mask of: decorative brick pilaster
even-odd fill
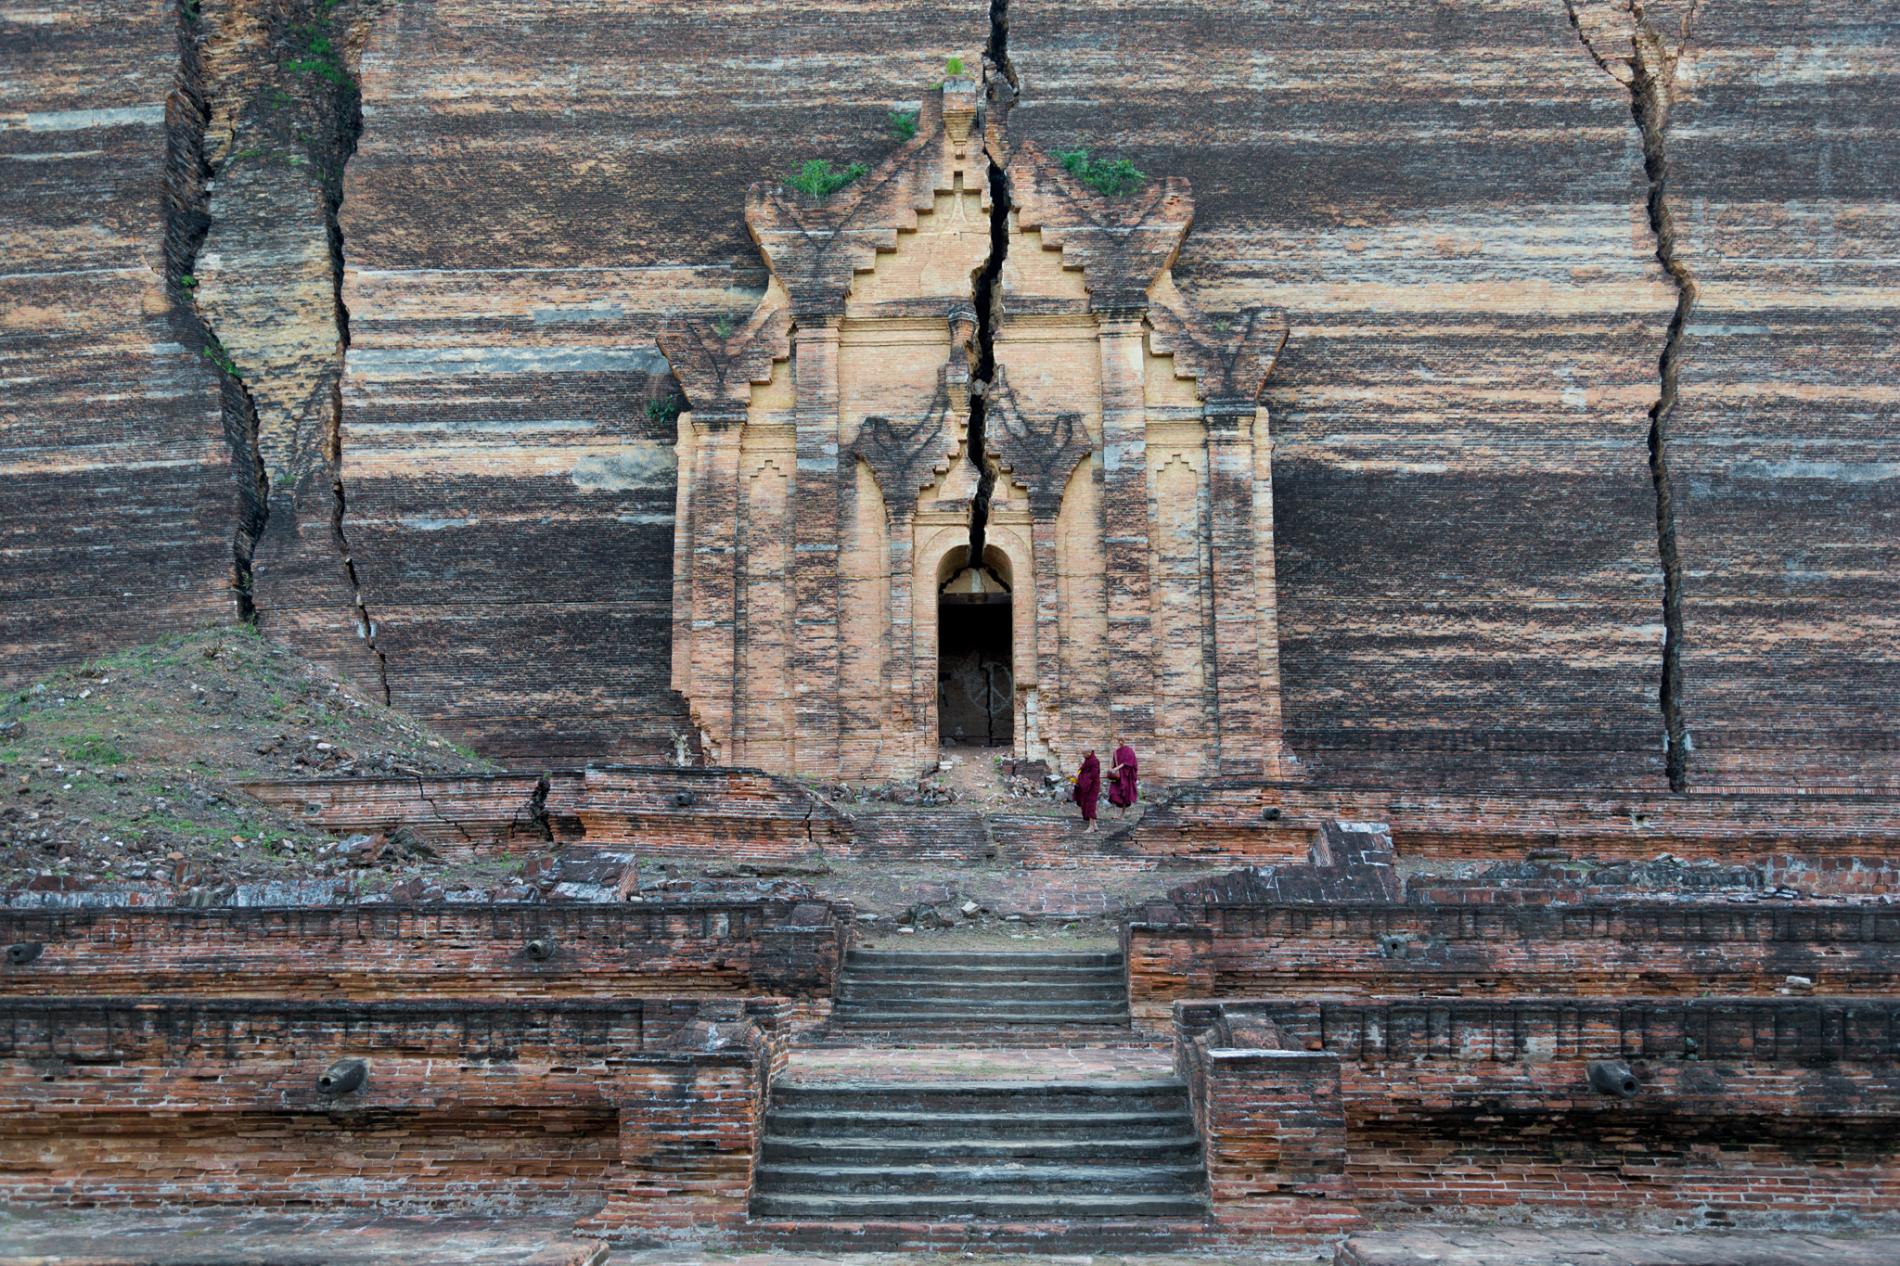
[[[1215,995],[1214,932],[1206,923],[1129,923],[1125,936],[1125,953],[1128,969],[1130,1014],[1138,1024],[1164,1023],[1175,1001],[1187,998],[1207,998]]]
[[[794,336],[796,474],[792,485],[793,523],[792,592],[793,596],[792,673],[794,732],[794,767],[807,772],[835,772],[839,763],[840,711],[839,584],[840,520],[838,383],[837,372],[839,329],[836,320],[815,321],[803,316]]]
[[[1117,674],[1125,679],[1129,688],[1114,692],[1109,701],[1110,732],[1106,740],[1124,739],[1143,751],[1153,746],[1157,684],[1154,658],[1152,504],[1146,434],[1143,327],[1140,311],[1116,310],[1098,313],[1102,392],[1103,480],[1102,514],[1109,642],[1116,648]]]
[[[1204,1085],[1197,1107],[1202,1129],[1214,1221],[1224,1230],[1253,1234],[1317,1234],[1349,1229],[1362,1223],[1346,1171],[1346,1127],[1338,1058],[1330,1054],[1270,1049],[1212,1047],[1206,1050],[1202,1067]]]
[[[1210,546],[1212,581],[1210,599],[1214,638],[1213,689],[1219,774],[1235,776],[1259,776],[1268,756],[1262,731],[1261,698],[1261,633],[1257,592],[1257,554],[1255,538],[1253,407],[1251,401],[1209,401],[1205,411]]]
[[[745,1221],[766,1107],[766,1091],[782,1050],[782,1040],[751,1023],[735,1008],[725,1013],[706,1009],[661,1050],[636,1056],[614,1069],[622,1173],[609,1182],[606,1205],[583,1226],[595,1231],[702,1237],[707,1233],[734,1230]]]
[[[714,760],[731,759],[738,723],[737,605],[738,591],[741,432],[738,418],[693,419],[692,486],[686,513],[693,533],[685,563],[691,582],[675,597],[676,623],[685,614],[688,633],[685,646],[676,650],[676,675],[684,678],[681,688],[691,702],[708,756]]]

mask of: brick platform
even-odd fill
[[[776,1006],[722,1001],[296,1003],[260,999],[7,999],[0,1016],[0,1199],[55,1204],[319,1205],[492,1210],[500,1204],[573,1214],[594,1208],[601,1226],[712,1225],[741,1216],[764,1090],[781,1050]],[[326,1088],[322,1080],[355,1063],[363,1076]]]
[[[1634,1234],[1577,1230],[1545,1231],[1523,1228],[1488,1232],[1428,1229],[1354,1236],[1339,1248],[1335,1266],[1889,1266],[1900,1259],[1900,1236],[1836,1236],[1766,1233]]]
[[[608,1257],[606,1244],[574,1235],[570,1220],[539,1218],[351,1218],[332,1215],[208,1214],[179,1215],[93,1212],[84,1213],[0,1213],[0,1266],[252,1266],[521,1266],[600,1266]]]
[[[408,997],[606,998],[633,995],[713,994],[824,999],[831,993],[847,932],[838,910],[826,901],[683,901],[575,905],[530,903],[331,906],[299,908],[0,910],[0,945],[38,946],[30,962],[0,965],[0,996],[171,993],[218,996],[395,998]]]
[[[1760,993],[1872,994],[1892,989],[1900,978],[1900,909],[1866,907],[1608,904],[1553,908],[1395,906],[1388,904],[1280,905],[1211,903],[1197,907],[1151,906],[1126,928],[1132,996],[1138,1017],[1153,1021],[1176,998],[1272,994],[1403,996],[1535,994],[1599,997],[1634,992],[1649,994]]]
[[[188,1205],[195,1209],[554,1214],[612,1243],[692,1249],[1014,1253],[1329,1252],[1342,1236],[1419,1219],[1890,1231],[1900,1222],[1900,912],[1876,903],[1659,898],[1506,904],[1516,874],[1435,876],[1408,885],[1397,833],[1380,824],[1325,822],[1271,864],[1190,879],[1125,909],[1121,941],[986,942],[979,926],[860,945],[850,905],[804,898],[195,909],[0,910],[0,1198],[40,1206]],[[704,809],[689,848],[728,849],[745,794],[791,799],[749,776],[705,780],[712,803],[669,803],[659,774],[615,770],[599,784],[645,806],[621,817],[662,831]],[[1010,818],[974,836],[1002,847],[1019,875],[1131,892],[1145,865],[1125,834],[1100,845],[1120,861],[1032,854]],[[756,847],[851,848],[862,820],[772,811]],[[928,811],[870,814],[893,856]],[[929,1095],[945,1156],[916,1127],[905,1100]],[[363,1061],[364,1085],[326,1093],[317,1079]],[[1075,1103],[1120,1096],[1134,1107],[1070,1115]],[[965,815],[949,814],[941,838],[969,836]],[[843,1024],[832,1012],[838,997],[870,1024]]]
[[[1900,1112],[1900,1005],[1889,998],[1815,1001],[1739,999],[1600,1001],[1548,998],[1487,1003],[1343,1003],[1268,1000],[1177,1006],[1177,1060],[1193,1096],[1208,1152],[1216,1221],[1256,1231],[1379,1216],[1598,1218],[1613,1207],[1620,1217],[1694,1226],[1757,1222],[1874,1222],[1900,1211],[1900,1149],[1892,1122]],[[1628,1080],[1628,1092],[1615,1094],[1595,1083],[1598,1061]]]
[[[1900,891],[1900,797],[1850,794],[1777,795],[1737,793],[1669,796],[1628,793],[1520,792],[1456,795],[1329,788],[1260,780],[1150,787],[1140,817],[1082,837],[1073,817],[1035,813],[981,813],[958,806],[921,810],[884,805],[833,806],[794,780],[747,769],[604,766],[476,777],[355,779],[252,784],[249,793],[336,831],[381,831],[405,824],[456,855],[496,855],[529,837],[638,848],[645,856],[770,864],[811,857],[968,864],[989,860],[1032,869],[1119,871],[1216,864],[1267,865],[1302,862],[1320,826],[1335,819],[1390,823],[1395,848],[1408,862],[1518,863],[1539,850],[1601,863],[1650,861],[1659,855],[1753,867],[1769,887],[1786,883],[1818,896],[1869,898]]]

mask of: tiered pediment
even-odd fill
[[[1018,229],[1040,231],[1043,247],[1060,251],[1064,267],[1083,271],[1091,311],[1139,310],[1147,305],[1149,288],[1176,257],[1193,218],[1193,200],[1187,180],[1170,176],[1121,198],[1098,193],[1080,182],[1033,142],[1024,142],[1009,156],[1008,173]]]
[[[941,739],[980,734],[1025,756],[1068,762],[1119,737],[1153,752],[1160,775],[1281,773],[1269,451],[1254,405],[1287,334],[1283,319],[1264,308],[1203,314],[1178,293],[1169,272],[1194,215],[1187,181],[1140,177],[1119,196],[1091,186],[1033,144],[1011,149],[975,128],[975,85],[953,79],[923,104],[916,135],[825,198],[772,182],[752,187],[745,216],[773,278],[755,313],[738,329],[699,319],[678,322],[661,343],[692,406],[680,429],[674,678],[718,759],[822,776],[885,781],[935,767]],[[1005,163],[1005,205],[992,205],[991,164]]]
[[[983,162],[969,138],[975,108],[974,85],[954,79],[923,100],[917,134],[853,182],[823,198],[789,187],[785,182],[760,182],[750,188],[745,214],[748,229],[770,268],[789,294],[794,314],[806,320],[841,316],[856,274],[874,269],[878,253],[896,251],[899,232],[917,229],[919,217],[937,207],[940,190],[951,189],[961,174],[963,188],[983,190]]]

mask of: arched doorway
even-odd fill
[[[997,551],[985,550],[984,566],[969,567],[967,547],[948,554],[939,572],[938,615],[938,713],[940,742],[946,745],[1009,746],[1014,739],[1013,604],[1007,560]]]

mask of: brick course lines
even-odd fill
[[[605,905],[514,904],[273,908],[0,911],[0,944],[38,944],[44,948],[32,963],[0,967],[0,995],[191,993],[195,995],[384,998],[411,996],[568,998],[709,994],[828,998],[842,951],[843,931],[833,907],[816,901],[632,903]]]
[[[1549,994],[1606,997],[1629,992],[1675,995],[1713,990],[1770,993],[1787,986],[1788,976],[1805,977],[1819,994],[1871,994],[1891,990],[1900,976],[1900,911],[1884,907],[1602,903],[1576,907],[1404,906],[1386,904],[1154,906],[1143,912],[1125,931],[1133,1006],[1138,1018],[1155,1019],[1174,998],[1275,994],[1368,996]]]
[[[1659,1219],[1681,1223],[1863,1221],[1900,1213],[1900,1151],[1891,1122],[1900,1108],[1900,1005],[1888,998],[1812,1001],[1748,999],[1644,1000],[1621,1003],[1539,998],[1483,1003],[1342,1004],[1285,1000],[1181,1005],[1177,1010],[1177,1060],[1202,1123],[1218,1225],[1237,1228],[1308,1227],[1324,1217],[1346,1224],[1360,1212],[1424,1210],[1443,1218],[1534,1212],[1537,1217]],[[1624,1059],[1641,1085],[1628,1100],[1593,1090],[1585,1067],[1591,1059]]]
[[[294,1003],[262,999],[9,999],[0,1012],[0,1196],[35,1203],[356,1204],[452,1208],[529,1201],[544,1207],[605,1208],[621,1223],[639,1223],[641,1210],[612,1214],[617,1196],[637,1189],[672,1192],[663,1216],[694,1220],[741,1213],[765,1081],[777,1059],[779,1006],[684,999],[588,1003]],[[340,1058],[363,1059],[369,1071],[360,1089],[325,1096],[316,1077]],[[725,1177],[709,1187],[704,1180],[709,1164]]]

